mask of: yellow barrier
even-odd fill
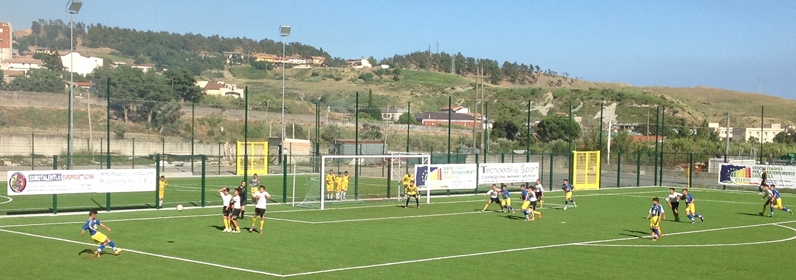
[[[259,175],[263,175],[268,173],[268,142],[248,142],[248,172],[249,176],[255,173]],[[244,148],[247,144],[244,142],[237,142],[237,151],[236,155],[237,171],[238,176],[244,174],[244,160],[245,162],[244,153],[245,153]]]
[[[573,151],[573,173],[572,184],[577,189],[598,189],[600,185],[600,151]]]

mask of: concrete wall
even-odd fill
[[[47,156],[65,154],[67,150],[67,137],[57,136],[34,136],[0,135],[0,156],[8,156],[23,155],[27,156],[33,153]],[[142,155],[155,154],[164,152],[168,154],[191,155],[191,145],[190,141],[175,142],[171,141],[162,142],[160,141],[148,141],[136,140],[134,148],[132,139],[111,139],[111,153],[119,155],[133,155],[133,149],[136,155]],[[101,138],[97,137],[90,142],[88,138],[74,138],[74,142],[73,147],[74,151],[88,151],[90,147],[96,154],[104,150],[106,146],[106,140]],[[213,156],[219,155],[219,144],[215,143],[195,143],[194,148],[194,154],[199,155],[203,154]],[[234,149],[230,150],[222,145],[221,150],[221,154],[225,156],[230,156],[234,155]]]

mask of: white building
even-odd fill
[[[86,57],[81,55],[77,52],[71,52],[61,56],[61,60],[64,67],[67,71],[76,73],[84,76],[93,72],[94,69],[102,67],[104,61],[102,58],[94,57]],[[74,72],[72,69],[73,64]]]
[[[729,128],[720,126],[719,123],[709,123],[708,126],[709,130],[716,133],[720,139],[724,139],[728,136],[728,131],[732,133],[733,133],[733,129],[734,128],[730,127]],[[760,130],[758,128],[758,134]]]
[[[403,114],[407,112],[407,110],[405,109],[392,106],[383,109],[381,109],[381,115],[383,120],[390,121],[397,121],[400,117]]]
[[[5,70],[12,70],[29,71],[27,70],[42,68],[43,64],[41,60],[37,59],[29,58],[14,58],[12,59],[5,59],[0,62],[0,69]]]
[[[372,68],[372,64],[366,59],[364,58],[360,58],[362,59],[352,59],[347,61],[347,65],[355,69],[370,68]]]
[[[732,128],[732,141],[747,141],[753,137],[759,140],[762,140],[763,143],[768,143],[773,142],[774,137],[779,133],[786,130],[779,124],[771,124],[767,126],[769,127],[759,128],[760,127],[754,128]]]

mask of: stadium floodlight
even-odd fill
[[[74,131],[74,114],[73,110],[74,88],[74,81],[73,77],[74,69],[73,61],[74,55],[74,40],[73,31],[74,27],[73,20],[73,15],[78,13],[82,7],[82,1],[78,0],[70,0],[67,4],[67,11],[70,15],[70,66],[69,70],[70,72],[69,95],[68,105],[69,117],[68,132],[67,155],[67,168],[72,169],[72,152]]]
[[[285,51],[286,37],[290,35],[291,27],[288,25],[280,25],[280,34],[283,38],[283,45],[282,68],[282,95],[281,118],[281,138],[280,147],[284,146],[285,138],[285,132],[286,134],[285,125],[285,58],[286,56]]]

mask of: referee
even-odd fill
[[[762,194],[763,194],[764,187],[768,187],[767,180],[767,172],[765,168],[762,169],[761,178],[761,182],[759,186],[759,193]]]
[[[679,222],[679,214],[678,210],[679,206],[679,199],[681,198],[682,194],[676,192],[674,188],[670,188],[669,190],[669,194],[665,199],[671,208],[675,218],[675,222]]]

